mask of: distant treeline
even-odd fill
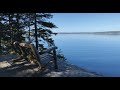
[[[105,35],[120,35],[120,31],[107,31],[103,32],[58,32],[53,34],[92,34]]]

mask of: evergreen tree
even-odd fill
[[[36,46],[38,49],[38,41],[43,42],[41,41],[45,41],[51,44],[54,44],[52,43],[53,41],[51,37],[53,33],[51,30],[52,28],[56,28],[56,26],[51,22],[50,22],[46,20],[52,18],[52,15],[47,13],[36,13],[34,15],[36,16],[34,18],[35,22],[34,20],[35,30],[34,29],[35,33],[34,35],[36,38]]]
[[[56,27],[52,22],[46,21],[54,16],[50,15],[52,14],[46,13],[0,13],[0,29],[1,27],[0,34],[0,46],[4,45],[9,48],[10,47],[12,42],[14,41],[18,41],[20,42],[25,41],[25,35],[29,38],[29,42],[33,37],[36,44],[36,48],[38,49],[40,43],[41,44],[45,41],[51,44],[54,44],[52,43],[53,41],[51,37],[53,33],[52,33],[51,29]]]
[[[51,37],[53,33],[51,30],[52,28],[56,28],[56,27],[52,22],[46,21],[54,16],[50,15],[52,14],[46,13],[26,13],[26,18],[27,16],[26,21],[26,26],[28,27],[26,27],[28,31],[27,33],[27,35],[29,31],[29,41],[31,36],[32,39],[33,37],[36,44],[36,45],[37,50],[40,45],[38,44],[44,44],[41,42],[45,42],[44,41],[49,43],[51,45],[53,41]]]
[[[22,18],[22,14],[20,17],[18,13],[1,13],[0,16],[0,22],[2,26],[1,25],[1,29],[2,33],[1,32],[2,37],[2,41],[3,45],[7,47],[7,48],[11,48],[11,45],[13,41],[18,40],[16,41],[20,41],[24,40],[24,37],[22,36],[25,32],[24,33],[24,28],[20,27],[24,24],[23,23],[19,23],[19,22]]]

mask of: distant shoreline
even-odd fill
[[[52,34],[89,34],[102,35],[120,35],[120,31],[108,31],[104,32],[57,32]]]

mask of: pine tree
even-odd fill
[[[0,16],[0,22],[2,26],[1,31],[2,31],[1,35],[2,33],[2,39],[1,40],[3,41],[1,41],[8,49],[12,47],[11,46],[12,42],[16,40],[19,41],[25,40],[23,36],[21,36],[25,33],[24,30],[23,26],[24,24],[19,22],[22,18],[22,14],[19,15],[18,13],[1,13]],[[17,38],[18,37],[20,38]]]
[[[52,32],[50,29],[55,28],[57,27],[51,22],[49,22],[45,19],[49,19],[52,18],[52,15],[47,13],[35,13],[34,16],[35,14],[34,20],[35,18],[35,23],[34,21],[35,26],[35,30],[36,44],[37,49],[39,45],[38,46],[38,41],[42,41],[40,42],[45,41],[49,43],[54,44],[52,43],[53,41],[51,37],[53,33]]]
[[[26,13],[26,24],[28,32],[26,33],[29,33],[29,41],[31,36],[32,39],[33,37],[36,44],[36,48],[38,49],[40,43],[41,45],[43,41],[44,43],[44,41],[50,43],[51,45],[53,41],[51,37],[53,33],[52,33],[51,29],[53,28],[57,28],[56,27],[52,22],[47,21],[47,19],[49,19],[53,17],[51,14],[47,13]]]
[[[0,28],[1,28],[0,32],[1,30],[0,37],[1,35],[0,40],[0,46],[4,45],[9,48],[10,48],[11,44],[13,41],[17,41],[21,42],[25,41],[25,37],[26,35],[29,39],[29,41],[34,38],[34,40],[36,44],[36,48],[38,49],[40,43],[41,45],[43,41],[44,43],[44,41],[50,43],[51,45],[53,41],[51,37],[53,33],[52,33],[51,29],[56,27],[52,22],[46,21],[54,16],[50,15],[52,14],[46,13],[0,13]]]

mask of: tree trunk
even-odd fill
[[[17,18],[16,16],[17,24],[17,33],[19,33],[19,14],[17,12]],[[17,40],[18,42],[18,39]],[[20,41],[19,40],[19,42],[20,42]]]
[[[0,36],[0,54],[2,52],[2,48],[1,41],[1,34]],[[2,32],[1,33],[2,35]]]
[[[13,35],[11,22],[11,16],[9,12],[9,28],[10,32],[11,44],[13,41]]]
[[[30,41],[30,24],[31,20],[30,17],[30,13],[29,15],[29,27],[28,25],[29,31],[29,43]]]
[[[34,16],[35,22],[35,37],[36,47],[38,51],[38,42],[37,31],[37,27],[36,16],[36,12]]]

